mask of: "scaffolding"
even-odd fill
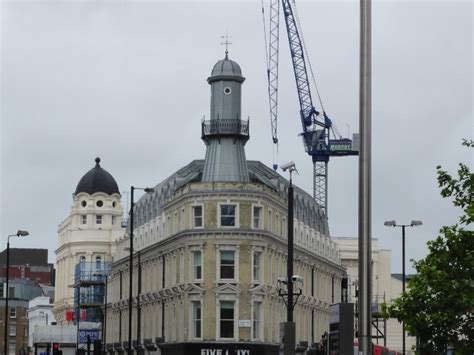
[[[94,262],[88,262],[82,261],[75,266],[74,298],[75,320],[81,322],[95,322],[102,323],[102,308],[104,304],[106,284],[106,280],[109,268],[109,263],[100,261]]]

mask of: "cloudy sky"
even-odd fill
[[[2,248],[6,247],[6,236],[26,228],[32,235],[22,240],[12,240],[11,247],[48,247],[52,262],[57,244],[57,227],[68,215],[77,181],[94,165],[94,157],[101,156],[102,166],[114,176],[123,192],[132,186],[152,186],[192,160],[204,158],[205,147],[200,138],[200,122],[204,116],[209,117],[209,87],[206,81],[215,62],[225,56],[220,37],[228,31],[231,38],[230,57],[241,65],[246,80],[243,89],[243,115],[251,117],[251,138],[246,147],[247,159],[260,160],[271,166],[273,158],[268,105],[263,27],[260,1],[185,1],[122,1],[2,1],[1,6],[1,220]],[[472,5],[471,1],[373,1],[373,161],[372,212],[373,236],[379,239],[379,247],[392,250],[392,273],[401,271],[400,230],[382,226],[385,220],[395,219],[402,224],[419,218],[425,225],[407,232],[407,258],[420,258],[427,254],[426,241],[434,238],[442,225],[455,223],[460,212],[440,196],[435,173],[438,164],[453,172],[461,160],[473,165],[473,154],[461,146],[461,138],[473,138]],[[343,134],[358,132],[359,6],[358,1],[299,1],[297,5],[306,42],[326,110]],[[304,152],[300,137],[299,111],[286,34],[281,31],[279,122],[279,164],[294,160],[300,173],[294,183],[312,192],[312,162]],[[358,162],[356,157],[332,158],[329,168],[329,222],[332,236],[357,236]]]

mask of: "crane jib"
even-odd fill
[[[313,163],[313,197],[327,217],[328,167],[330,157],[358,155],[359,145],[359,137],[354,134],[353,140],[342,138],[330,119],[326,114],[318,89],[307,53],[296,7],[293,0],[270,0],[270,24],[269,43],[267,55],[267,73],[271,123],[273,144],[278,144],[277,133],[278,81],[279,29],[279,4],[281,4],[285,22],[299,103],[300,112],[300,121],[302,125],[302,137],[304,148],[307,154],[311,156]],[[319,100],[321,113],[314,108],[307,67],[309,68]],[[341,139],[331,139],[330,135]],[[263,13],[263,1],[262,3],[262,15]],[[265,31],[265,19],[264,21],[264,33]],[[274,164],[274,170],[278,166]]]

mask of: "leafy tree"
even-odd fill
[[[458,177],[454,178],[439,166],[437,167],[438,183],[443,197],[452,197],[454,205],[461,208],[463,212],[458,224],[441,228],[439,236],[434,240],[428,242],[429,254],[423,259],[412,262],[418,274],[408,280],[408,290],[391,305],[384,308],[385,317],[395,318],[404,322],[407,331],[418,338],[419,342],[418,350],[422,354],[437,354],[444,353],[448,348],[452,348],[456,354],[473,354],[474,348],[474,234],[471,224],[474,220],[474,174],[470,172],[467,165],[460,163],[458,171]],[[474,148],[474,142],[464,140],[463,145]]]

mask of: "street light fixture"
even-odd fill
[[[155,190],[152,188],[143,188],[131,186],[131,199],[130,214],[129,221],[130,219],[129,228],[130,242],[129,249],[130,247],[129,260],[129,330],[128,355],[133,355],[132,346],[132,323],[133,287],[133,251],[134,253],[133,244],[134,216],[134,190],[141,190],[147,193],[151,193]]]
[[[8,337],[9,334],[8,329],[8,320],[10,313],[8,305],[9,297],[9,267],[10,241],[9,243],[10,237],[24,237],[29,235],[29,232],[25,230],[18,230],[16,234],[9,235],[7,238],[7,242],[6,265],[6,288],[5,307],[4,342],[4,355],[8,354],[8,342],[9,344]]]
[[[398,225],[394,219],[390,221],[384,221],[384,225],[388,227],[402,227],[402,293],[405,293],[406,276],[405,273],[405,227],[414,227],[422,225],[422,221],[416,220],[412,220],[410,224],[404,224]],[[402,330],[403,334],[402,339],[402,347],[403,355],[405,355],[406,351],[406,342],[405,329],[404,322],[402,322]]]

